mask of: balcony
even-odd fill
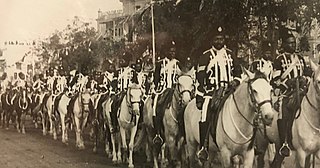
[[[107,22],[113,20],[113,19],[125,16],[123,12],[123,10],[114,10],[110,11],[104,12],[99,11],[98,13],[98,17],[97,22]]]

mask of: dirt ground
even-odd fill
[[[41,129],[35,129],[30,120],[27,123],[26,135],[18,133],[12,125],[8,131],[0,127],[0,167],[3,168],[63,168],[61,167],[70,168],[118,168],[127,167],[127,164],[113,165],[110,159],[108,159],[104,151],[102,143],[99,145],[97,154],[92,153],[92,144],[87,133],[84,138],[85,140],[86,149],[81,151],[75,148],[75,134],[73,130],[69,135],[69,145],[62,144],[60,136],[58,140],[53,140],[51,135],[43,136]],[[153,166],[150,163],[146,163],[145,154],[141,151],[135,153],[134,163],[136,168],[148,168]],[[294,167],[293,162],[294,158],[288,158],[285,163],[285,167]],[[217,165],[213,168],[218,168],[222,166]],[[318,163],[316,167],[320,166]]]

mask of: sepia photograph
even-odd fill
[[[0,150],[0,168],[193,168],[317,168],[320,164],[320,25],[320,0],[41,0],[0,0]]]

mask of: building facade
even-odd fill
[[[118,41],[123,39],[127,41],[133,38],[128,38],[128,34],[129,34],[131,28],[129,24],[128,23],[129,18],[139,10],[144,7],[149,3],[150,3],[150,0],[120,0],[120,1],[123,5],[123,10],[118,10],[103,12],[99,10],[98,13],[98,18],[96,19],[97,23],[97,27],[99,35],[99,38],[111,38]]]

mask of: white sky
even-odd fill
[[[98,10],[106,11],[118,9],[122,9],[122,3],[118,0],[0,0],[0,48],[3,48],[4,42],[9,40],[16,41],[27,41],[46,37],[56,30],[61,30],[66,27],[69,22],[70,24],[75,15],[87,21],[91,21],[95,27]],[[7,60],[11,63],[13,61]]]
[[[21,39],[32,39],[40,37],[46,36],[51,33],[56,29],[61,29],[65,27],[70,21],[75,16],[79,16],[86,20],[90,20],[96,25],[95,19],[97,18],[97,14],[99,9],[105,11],[117,9],[121,9],[122,5],[119,0],[0,0],[0,19],[1,23],[0,32],[0,39],[1,41],[10,39],[14,38]]]

